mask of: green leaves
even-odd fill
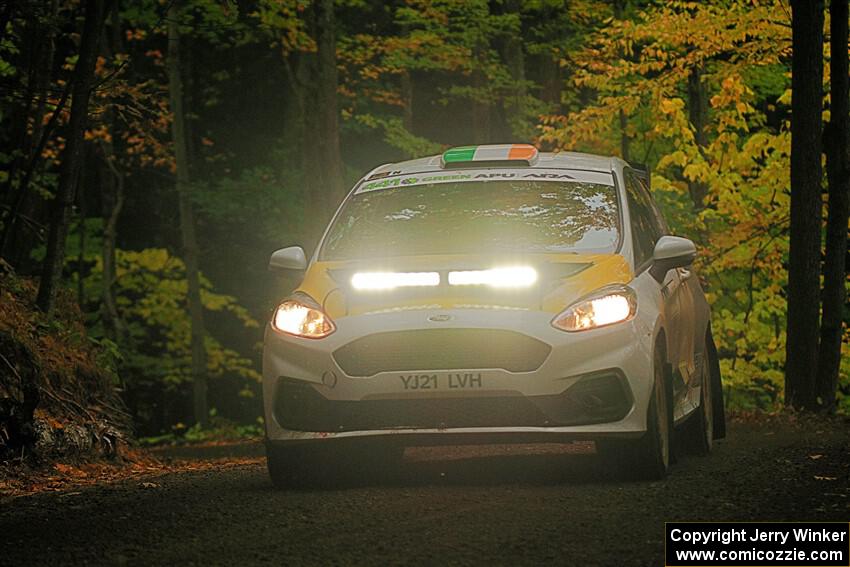
[[[120,316],[131,329],[131,341],[128,359],[132,359],[137,349],[143,355],[165,354],[162,365],[158,365],[158,378],[171,385],[191,381],[190,323],[187,308],[187,284],[182,260],[163,249],[147,249],[140,251],[117,251],[117,302]],[[260,379],[252,361],[220,343],[215,337],[207,336],[205,342],[207,354],[207,369],[211,377],[234,374],[256,382]],[[259,324],[231,296],[215,293],[210,282],[202,277],[202,302],[206,310],[228,314],[238,324],[246,328],[258,328]]]

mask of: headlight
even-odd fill
[[[636,311],[636,296],[630,288],[624,287],[617,287],[599,291],[601,292],[580,300],[569,307],[560,314],[552,321],[552,325],[559,329],[572,332],[597,328],[629,320],[633,317]]]
[[[311,306],[293,299],[289,299],[280,304],[277,308],[272,319],[272,327],[277,330],[289,334],[306,338],[324,338],[335,331],[335,326],[331,319],[316,306]]]

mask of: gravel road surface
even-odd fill
[[[663,565],[664,521],[707,520],[850,521],[850,426],[846,420],[804,426],[785,420],[732,422],[728,439],[719,443],[712,457],[681,457],[668,480],[661,482],[626,482],[609,473],[596,459],[591,445],[527,445],[407,449],[402,466],[380,477],[353,478],[344,484],[320,489],[277,491],[270,485],[263,461],[217,470],[181,472],[56,493],[20,497],[0,503],[0,565],[225,565],[272,564],[303,565],[359,564],[580,565]],[[262,456],[261,445],[165,450],[166,457],[180,459]]]

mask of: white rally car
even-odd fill
[[[306,270],[301,285],[275,309],[265,333],[263,388],[269,472],[278,487],[325,473],[354,457],[379,462],[413,444],[436,444],[594,440],[601,455],[645,478],[662,478],[669,470],[674,427],[682,430],[683,443],[704,454],[725,431],[720,373],[709,322],[709,307],[691,265],[697,252],[692,241],[670,235],[649,191],[647,173],[617,158],[571,153],[541,153],[528,144],[452,148],[441,155],[380,166],[359,180],[337,211],[309,263],[300,247],[283,248],[271,256],[270,269]]]

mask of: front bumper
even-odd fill
[[[438,322],[433,322],[434,309],[361,314],[339,319],[335,333],[320,341],[283,335],[267,327],[263,369],[264,406],[268,441],[286,443],[318,439],[396,435],[405,435],[405,442],[459,442],[460,437],[492,438],[573,439],[641,436],[646,428],[646,414],[652,382],[651,328],[637,317],[630,322],[578,333],[567,333],[550,327],[550,313],[499,309],[467,309],[439,310]]]

